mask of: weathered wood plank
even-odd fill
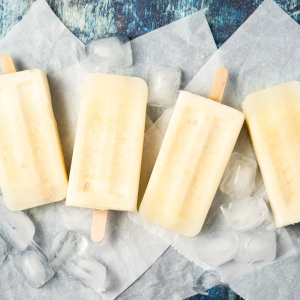
[[[67,27],[80,39],[85,43],[95,38],[118,32],[127,34],[132,38],[142,35],[171,22],[193,13],[203,8],[208,7],[206,15],[218,47],[222,45],[248,17],[258,6],[263,0],[153,0],[84,0],[47,0],[52,9]],[[26,13],[34,0],[0,0],[0,38],[4,37],[17,22],[22,19],[22,16]],[[300,4],[298,0],[275,0],[281,7],[300,24]]]

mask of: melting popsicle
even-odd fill
[[[57,127],[52,108],[51,97],[47,79],[47,74],[43,71],[38,69],[16,72],[12,58],[8,55],[3,55],[0,60],[4,75],[0,75],[0,182],[6,206],[12,210],[22,210],[62,200],[66,197],[68,181],[65,166],[62,150]]]
[[[189,237],[197,235],[201,229],[218,187],[244,121],[244,117],[242,113],[230,107],[220,104],[223,94],[228,74],[226,68],[219,68],[216,73],[209,99],[186,92],[181,91],[178,99],[160,151],[140,207],[139,212],[144,219]]]
[[[74,149],[66,205],[95,209],[92,236],[93,241],[99,242],[104,238],[104,234],[100,237],[93,233],[98,228],[105,226],[107,210],[116,210],[137,212],[137,200],[141,163],[147,100],[148,91],[146,83],[138,78],[94,73],[86,77],[83,87]]]
[[[271,206],[277,227],[280,227],[296,223],[300,221],[300,122],[300,82],[293,81],[273,87],[248,95],[243,102],[243,108],[250,133]]]

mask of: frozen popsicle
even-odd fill
[[[95,73],[87,76],[84,82],[74,149],[66,205],[71,206],[82,207],[103,210],[115,210],[137,212],[137,198],[141,164],[143,142],[147,100],[148,91],[145,82],[138,78]],[[94,220],[94,226],[101,226],[100,221]],[[95,211],[103,218],[103,213]]]
[[[273,87],[248,95],[243,102],[243,108],[258,161],[277,227],[280,227],[296,223],[300,221],[300,82],[293,81]]]
[[[0,182],[6,206],[12,210],[22,210],[62,200],[66,197],[68,181],[57,127],[52,108],[51,98],[46,73],[38,69],[16,72],[12,58],[8,55],[3,55],[0,60],[4,75],[0,75]]]
[[[242,113],[230,107],[220,104],[227,79],[228,73],[225,68],[219,68],[216,74],[209,99],[186,92],[181,91],[178,99],[159,154],[140,207],[139,212],[144,219],[189,237],[195,236],[200,232],[237,139],[243,123],[244,117]]]

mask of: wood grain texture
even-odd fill
[[[264,0],[154,0],[56,0],[46,0],[52,9],[65,25],[80,39],[85,43],[94,39],[114,33],[124,33],[133,38],[137,37],[183,17],[193,13],[203,8],[209,8],[206,12],[207,19],[218,47],[222,45],[250,15],[259,5]],[[22,17],[28,10],[34,1],[32,0],[0,0],[0,38],[4,37],[10,30]],[[300,23],[300,4],[299,0],[275,0],[290,16]]]
[[[17,72],[16,71],[16,70],[13,59],[10,55],[6,54],[3,54],[0,59],[1,69],[2,67],[3,74],[8,74]]]
[[[209,96],[208,98],[217,102],[221,103],[227,80],[228,76],[228,71],[226,68],[222,67],[216,71],[215,75],[210,92]]]
[[[91,235],[92,242],[99,243],[104,239],[105,235],[106,225],[107,221],[107,217],[108,211],[106,210],[96,210],[95,208],[93,216],[93,221]]]

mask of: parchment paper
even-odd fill
[[[5,38],[0,41],[0,55],[8,53],[13,56],[18,70],[41,68],[47,72],[52,96],[54,112],[57,122],[67,167],[69,170],[75,135],[76,123],[83,81],[88,72],[84,64],[85,57],[83,44],[67,30],[51,10],[44,0],[38,0],[32,6],[30,10]],[[102,294],[103,299],[113,299],[123,291],[147,270],[161,255],[170,246],[139,226],[130,221],[126,213],[109,211],[105,240],[99,244],[89,243],[89,254],[103,264],[107,269],[106,292]],[[144,77],[140,72],[148,68],[155,60],[155,64],[162,64],[167,62],[170,66],[176,66],[184,48],[190,48],[195,50],[194,57],[206,56],[199,60],[199,70],[216,48],[204,15],[204,10],[185,18],[177,21],[142,37],[134,40],[133,44],[134,58],[137,62],[130,71],[131,75]],[[33,289],[20,277],[9,258],[0,271],[0,279],[1,299],[101,299],[100,295],[63,275],[59,274],[44,286],[37,290]],[[36,228],[35,241],[47,252],[56,233],[63,228],[74,229],[85,235],[89,239],[92,221],[92,210],[67,207],[61,202],[28,210],[26,212],[34,223]],[[186,60],[184,66],[185,78],[191,78],[196,71],[194,61]],[[145,54],[145,43],[149,46],[159,49],[165,53],[161,58],[151,58],[150,52]],[[160,40],[167,40],[172,32],[172,38],[169,42],[168,49],[179,48],[177,52],[171,52],[168,56],[164,43]],[[8,210],[5,206],[1,194],[0,211]],[[191,36],[192,31],[198,32],[194,38],[186,40],[183,36]],[[151,127],[151,121],[147,117],[146,128]],[[182,28],[178,34],[171,27]],[[143,246],[150,243],[147,248]]]
[[[187,87],[186,90],[203,96],[208,97],[215,72],[218,68],[224,66],[229,70],[229,77],[222,103],[241,110],[241,104],[247,94],[292,80],[300,80],[300,72],[298,66],[300,62],[300,26],[292,19],[272,0],[266,0],[261,5],[224,45],[218,50]],[[222,281],[229,283],[232,289],[247,300],[268,299],[300,299],[300,288],[298,283],[300,274],[299,263],[300,254],[299,239],[299,232],[300,224],[277,229],[277,258],[271,262],[259,262],[252,265],[245,263],[237,263],[233,261],[216,268],[222,277]],[[130,218],[170,243],[182,254],[192,261],[206,269],[213,269],[204,264],[198,259],[193,250],[193,239],[181,236],[144,221],[137,215],[129,214]],[[224,220],[219,208],[221,204],[232,201],[218,190],[206,220],[206,227],[211,223],[223,225]],[[237,143],[235,150],[251,157],[255,157],[247,129],[244,127]],[[255,194],[262,196],[268,204],[268,199],[259,173],[256,178],[257,188]],[[153,124],[162,135],[167,122],[162,122],[161,118],[158,123]],[[270,213],[264,227],[274,227],[274,222]]]

